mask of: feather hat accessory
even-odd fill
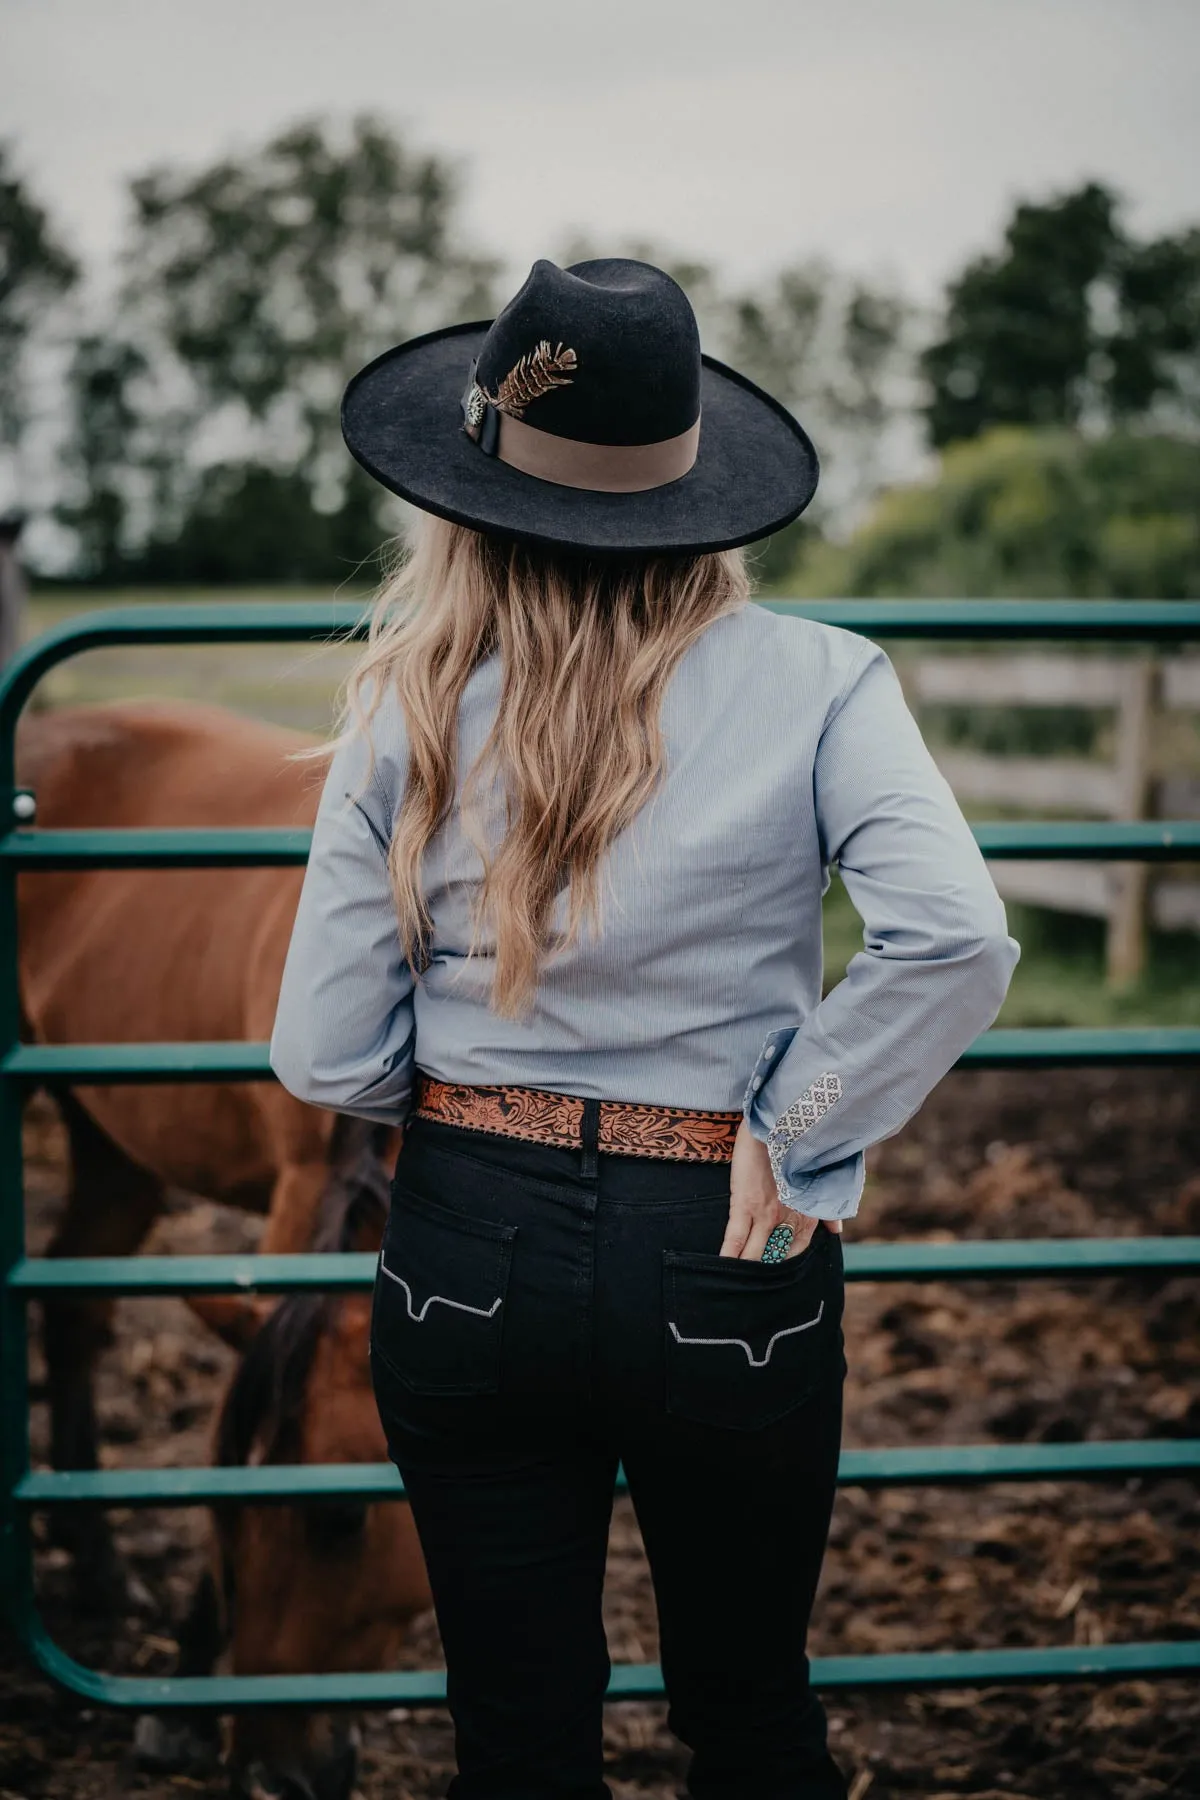
[[[664,272],[638,260],[604,258],[561,269],[547,260],[536,263],[520,291],[494,321],[447,328],[399,345],[368,365],[349,383],[342,405],[342,430],[352,454],[377,480],[419,507],[477,530],[594,553],[694,553],[733,547],[771,534],[799,515],[814,493],[819,472],[816,452],[799,422],[760,387],[701,352],[694,313],[682,289]]]
[[[516,418],[521,418],[527,406],[555,388],[570,385],[577,362],[576,352],[559,344],[552,350],[549,340],[543,339],[532,352],[525,354],[500,383],[495,394],[487,394],[486,399],[500,411]]]

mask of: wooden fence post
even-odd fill
[[[1123,673],[1121,701],[1116,714],[1115,772],[1119,798],[1117,818],[1131,822],[1150,816],[1152,773],[1153,723],[1160,686],[1160,666],[1154,658],[1140,658],[1129,663]],[[1145,969],[1147,933],[1148,865],[1140,861],[1110,866],[1113,896],[1108,922],[1106,953],[1107,984],[1114,989],[1128,988],[1140,981]]]
[[[0,518],[0,669],[5,666],[20,645],[26,597],[24,577],[18,557],[17,544],[24,520],[19,514],[8,514]]]
[[[910,658],[901,668],[916,710],[929,705],[1076,706],[1114,714],[1112,756],[1103,763],[1077,756],[991,755],[975,750],[937,747],[935,758],[960,800],[989,803],[1037,816],[1095,816],[1115,820],[1200,817],[1200,776],[1180,767],[1163,783],[1154,778],[1159,712],[1200,711],[1200,656],[1154,659],[1049,653],[1033,655],[923,655]],[[1106,980],[1114,989],[1135,983],[1144,969],[1149,926],[1200,933],[1200,881],[1169,877],[1144,865],[1012,859],[998,862],[992,872],[1002,896],[1028,905],[1104,919],[1106,930]]]

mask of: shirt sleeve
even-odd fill
[[[391,808],[371,755],[370,741],[365,731],[334,753],[314,825],[312,845],[286,960],[270,1049],[271,1066],[284,1086],[301,1100],[389,1125],[403,1124],[412,1090],[415,1046],[412,973],[401,946],[386,861],[392,830]]]
[[[836,865],[864,927],[863,945],[843,979],[802,1022],[769,1032],[745,1093],[743,1108],[751,1133],[767,1144],[782,1203],[824,1220],[854,1216],[863,1187],[865,1147],[897,1131],[1000,1009],[1020,950],[1007,931],[1003,905],[953,794],[921,738],[889,658],[873,644],[857,662],[825,723],[814,765],[814,793],[823,860]]]

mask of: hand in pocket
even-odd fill
[[[752,1135],[744,1118],[736,1134],[731,1166],[729,1219],[720,1251],[721,1256],[759,1261],[774,1228],[786,1224],[794,1234],[786,1257],[796,1257],[808,1248],[819,1224],[838,1235],[842,1232],[841,1220],[820,1221],[781,1203],[766,1144]]]

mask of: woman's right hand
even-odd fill
[[[730,1176],[731,1195],[729,1219],[719,1254],[740,1259],[759,1260],[773,1229],[782,1225],[790,1227],[794,1235],[786,1257],[796,1256],[807,1248],[819,1224],[840,1235],[842,1228],[841,1220],[821,1221],[781,1203],[766,1144],[752,1134],[744,1117],[736,1133]]]

